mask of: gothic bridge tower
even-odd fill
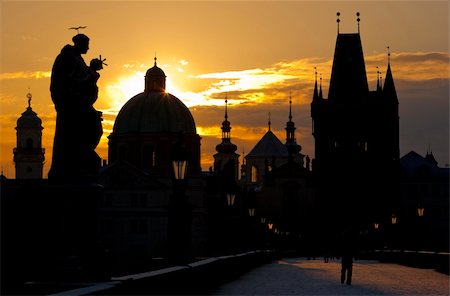
[[[359,13],[357,13],[358,33],[340,33],[338,17],[338,31],[327,99],[322,96],[321,85],[319,94],[317,86],[317,74],[311,106],[311,115],[313,123],[312,133],[315,140],[315,173],[318,185],[317,198],[326,221],[339,228],[354,225],[365,228],[376,222],[380,223],[381,216],[387,215],[386,211],[392,211],[393,201],[388,197],[397,196],[399,157],[399,126],[398,101],[391,69],[389,52],[384,87],[378,82],[378,87],[373,91],[369,90],[359,26]]]

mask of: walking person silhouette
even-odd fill
[[[350,229],[346,229],[342,234],[341,241],[341,284],[345,283],[350,286],[352,282],[353,268],[353,259],[355,255],[355,244],[356,242],[352,233]]]

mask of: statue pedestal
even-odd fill
[[[106,276],[102,269],[105,264],[101,264],[104,254],[104,250],[101,242],[97,240],[98,207],[103,198],[103,186],[96,184],[91,185],[69,185],[65,186],[61,185],[49,186],[45,204],[42,210],[43,218],[42,216],[44,238],[41,245],[49,260],[49,266],[40,266],[44,269],[49,269],[48,276],[54,279],[65,281],[78,281],[103,280]]]

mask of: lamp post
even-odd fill
[[[227,202],[228,206],[234,206],[235,202],[235,200],[236,194],[234,193],[227,193]]]
[[[419,234],[417,237],[417,250],[424,247],[425,246],[422,242],[421,240],[425,241],[424,242],[428,241],[425,238],[425,233],[426,235],[424,224],[424,210],[425,210],[422,204],[419,204],[417,208],[418,220],[418,230]]]
[[[184,264],[190,261],[191,251],[191,221],[192,219],[191,206],[185,193],[186,187],[186,181],[188,163],[186,150],[183,141],[183,136],[180,132],[177,142],[173,146],[171,158],[172,158],[173,180],[173,194],[170,196],[168,214],[168,227],[169,261],[173,264]]]
[[[417,212],[419,217],[423,217],[424,215],[424,208],[423,206],[419,204],[418,209],[417,207]]]

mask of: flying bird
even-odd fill
[[[77,35],[79,33],[79,29],[84,29],[88,26],[79,26],[77,27],[71,27],[70,26],[69,31],[70,29],[77,30]]]

